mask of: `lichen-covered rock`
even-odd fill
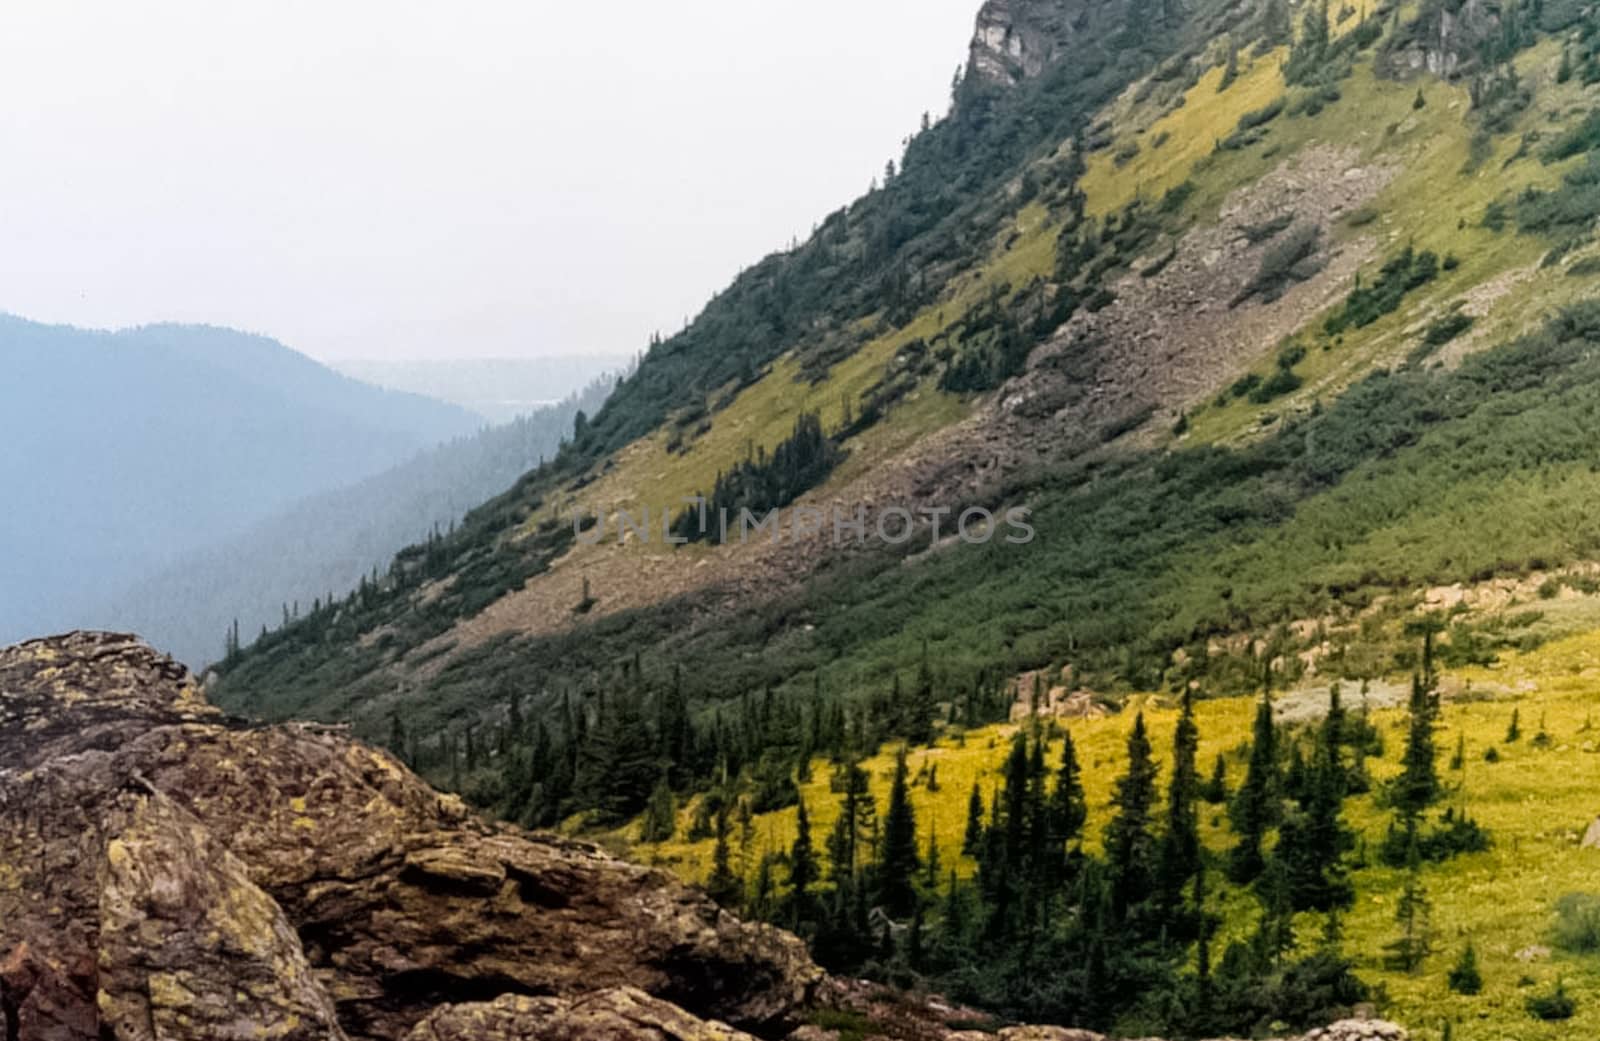
[[[574,998],[504,996],[492,1002],[447,1006],[434,1011],[412,1031],[407,1041],[641,1041],[752,1041],[756,1039],[720,1023],[700,1020],[633,987],[609,988]]]
[[[186,671],[129,636],[74,634],[0,651],[0,1003],[22,1039],[335,1036],[326,1001],[351,1038],[400,1038],[436,1007],[516,993],[573,996],[630,985],[706,1019],[772,1032],[791,1026],[822,976],[797,939],[771,927],[746,925],[664,873],[624,863],[589,845],[482,822],[456,799],[436,793],[395,760],[328,727],[251,727],[225,718],[205,703]]]
[[[132,1041],[256,1041],[260,1039],[344,1041],[331,1000],[314,978],[296,934],[272,899],[250,880],[245,869],[200,822],[159,793],[120,795],[108,820],[111,830],[100,872],[98,1005],[102,1023],[115,1037]]]

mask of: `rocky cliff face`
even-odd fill
[[[1452,80],[1479,70],[1480,47],[1500,34],[1502,22],[1500,6],[1487,0],[1465,0],[1453,5],[1426,3],[1415,19],[1401,28],[1389,42],[1378,63],[1379,72],[1398,78],[1408,78],[1425,74]]]
[[[0,1006],[5,1040],[330,1038],[573,1037],[739,1038],[738,1028],[769,1035],[787,1032],[823,977],[797,939],[771,928],[743,924],[663,873],[625,864],[588,845],[488,825],[422,783],[392,758],[326,728],[244,726],[209,707],[186,671],[128,636],[77,634],[0,650]]]
[[[970,48],[969,73],[984,84],[1012,86],[1037,76],[1055,60],[1064,41],[1073,30],[1073,17],[1063,0],[988,0],[979,12],[975,34]]]

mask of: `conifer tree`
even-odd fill
[[[1152,757],[1142,711],[1137,717],[1127,742],[1128,766],[1114,786],[1113,817],[1106,827],[1104,838],[1113,909],[1120,918],[1126,919],[1130,910],[1142,902],[1150,893],[1151,871],[1156,842],[1149,829],[1156,796],[1157,766]]]
[[[741,881],[732,869],[729,839],[730,828],[728,811],[725,807],[716,817],[716,841],[713,853],[713,864],[705,885],[706,893],[719,904],[733,910],[738,910],[743,887]]]
[[[1256,893],[1261,906],[1261,915],[1254,943],[1258,956],[1263,964],[1269,965],[1275,970],[1281,967],[1282,956],[1294,947],[1293,919],[1294,915],[1289,881],[1284,863],[1280,858],[1274,857],[1268,859],[1257,882]]]
[[[1227,767],[1225,755],[1218,752],[1210,778],[1201,789],[1201,796],[1207,803],[1218,805],[1227,802]]]
[[[1504,739],[1506,743],[1513,743],[1519,740],[1521,736],[1520,719],[1520,712],[1518,708],[1514,707],[1508,729]]]
[[[789,881],[791,889],[795,920],[799,921],[807,911],[810,887],[818,880],[819,871],[812,840],[809,816],[803,799],[797,805],[796,835],[790,850]]]
[[[690,746],[693,734],[687,702],[682,687],[681,669],[675,666],[671,682],[658,698],[656,731],[660,758],[664,761],[672,783],[681,786],[687,784],[690,778]]]
[[[1063,734],[1064,742],[1051,801],[1052,842],[1059,845],[1069,844],[1079,837],[1087,818],[1087,806],[1081,779],[1081,771],[1076,758],[1075,747],[1071,734],[1069,730]]]
[[[830,879],[834,882],[837,891],[843,894],[853,882],[859,860],[858,852],[865,838],[875,830],[875,810],[865,771],[854,760],[848,760],[839,767],[841,777],[835,782],[841,789],[840,812],[829,840]]]
[[[1158,900],[1169,918],[1179,916],[1189,882],[1201,868],[1201,851],[1196,803],[1200,786],[1197,763],[1199,737],[1190,693],[1185,690],[1181,713],[1174,730],[1172,768],[1169,780],[1165,827],[1162,836],[1156,871],[1156,888]]]
[[[1400,935],[1385,947],[1387,965],[1394,969],[1413,973],[1431,952],[1431,905],[1421,879],[1421,857],[1414,832],[1408,843],[1406,882],[1396,905],[1395,918],[1400,927]]]
[[[1432,674],[1430,669],[1413,677],[1406,746],[1402,755],[1402,770],[1389,789],[1390,800],[1407,829],[1411,828],[1423,811],[1440,796],[1441,787],[1437,771],[1434,732],[1436,705],[1429,683],[1423,676]]]
[[[677,806],[673,793],[664,770],[662,775],[650,797],[641,824],[641,839],[646,842],[663,842],[671,839],[676,831]]]
[[[761,856],[746,911],[750,917],[761,920],[769,920],[772,916],[774,893],[774,884],[772,868],[774,858],[771,853]]]
[[[1239,837],[1229,856],[1229,876],[1235,883],[1246,884],[1259,877],[1265,865],[1263,844],[1266,832],[1280,820],[1281,810],[1279,800],[1280,782],[1278,777],[1276,733],[1270,696],[1267,692],[1259,703],[1254,723],[1249,762],[1245,779],[1230,808],[1230,818]]]
[[[614,697],[600,700],[598,718],[581,749],[579,772],[579,794],[585,804],[598,810],[602,821],[615,823],[627,820],[644,808],[659,776],[660,764],[650,726],[646,724],[638,696],[632,692],[623,692]]]
[[[1477,963],[1475,948],[1470,939],[1448,976],[1448,984],[1451,990],[1457,993],[1470,996],[1480,993],[1483,981]]]
[[[404,761],[407,746],[405,728],[398,713],[391,713],[391,726],[388,747],[393,754]]]
[[[1331,692],[1329,709],[1317,742],[1314,759],[1306,770],[1305,790],[1295,811],[1284,820],[1274,857],[1282,860],[1289,902],[1295,910],[1329,911],[1350,906],[1354,894],[1342,859],[1354,842],[1342,819],[1346,775],[1340,752],[1344,717],[1337,684]]]
[[[920,866],[917,844],[915,813],[910,799],[906,750],[903,745],[896,758],[896,766],[884,822],[882,849],[878,865],[879,886],[878,899],[890,916],[902,918],[915,912],[918,902],[914,881]]]
[[[975,781],[972,788],[969,800],[967,820],[962,849],[963,854],[970,857],[976,857],[981,851],[984,839],[984,807],[979,784]]]

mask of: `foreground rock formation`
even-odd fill
[[[735,1027],[772,1036],[788,1032],[822,976],[797,939],[773,928],[744,924],[663,873],[626,864],[584,844],[489,825],[427,786],[393,759],[326,727],[247,727],[209,707],[186,671],[129,636],[77,634],[0,650],[0,1003],[5,1039],[337,1038],[580,1037],[740,1038]],[[475,1022],[573,1024],[488,1031]],[[571,1001],[597,992],[609,998],[597,1005]]]
[[[77,633],[0,650],[0,1041],[243,1041],[249,1039],[372,1041],[839,1041],[820,1007],[890,1041],[1104,1041],[1086,1032],[1034,1026],[970,1030],[980,1013],[854,981],[825,979],[797,938],[774,928],[743,923],[663,873],[624,863],[589,845],[484,823],[453,798],[436,793],[389,756],[324,726],[249,726],[210,707],[185,669],[127,635]],[[1398,1027],[1365,1022],[1327,1028],[1315,1041],[1402,1041]]]

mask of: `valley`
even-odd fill
[[[318,598],[202,672],[198,690],[252,733],[334,732],[386,748],[372,783],[426,802],[410,772],[449,793],[441,805],[500,821],[467,844],[600,842],[612,855],[656,867],[646,889],[724,936],[778,938],[780,962],[812,983],[770,1017],[735,1008],[734,1028],[793,1041],[943,1040],[971,1015],[975,1034],[1051,1038],[1047,1024],[1121,1037],[1291,1037],[1349,1018],[1394,1020],[1419,1041],[1566,1038],[1600,1027],[1600,461],[1600,8],[1575,0],[1301,2],[988,0],[945,115],[927,118],[868,192],[743,272],[675,335],[658,336],[610,395],[573,404],[536,464],[499,472],[495,492],[340,595]],[[448,950],[343,934],[316,916],[303,957],[345,972],[333,950],[376,943],[359,995],[330,991],[352,1036],[394,1036],[425,1012],[443,1041],[461,998],[501,999],[510,1022],[586,988],[544,978],[454,916]],[[809,509],[877,518],[979,509],[1025,520],[1037,539],[975,543],[917,524],[913,539],[645,540],[615,521],[697,496],[734,514]],[[549,894],[503,850],[487,869],[447,851],[404,860],[398,884],[491,895],[514,917]],[[643,965],[645,996],[609,996],[601,1015],[721,1012],[716,968]],[[299,917],[318,900],[277,881],[274,896]],[[400,1009],[410,972],[437,987]]]

